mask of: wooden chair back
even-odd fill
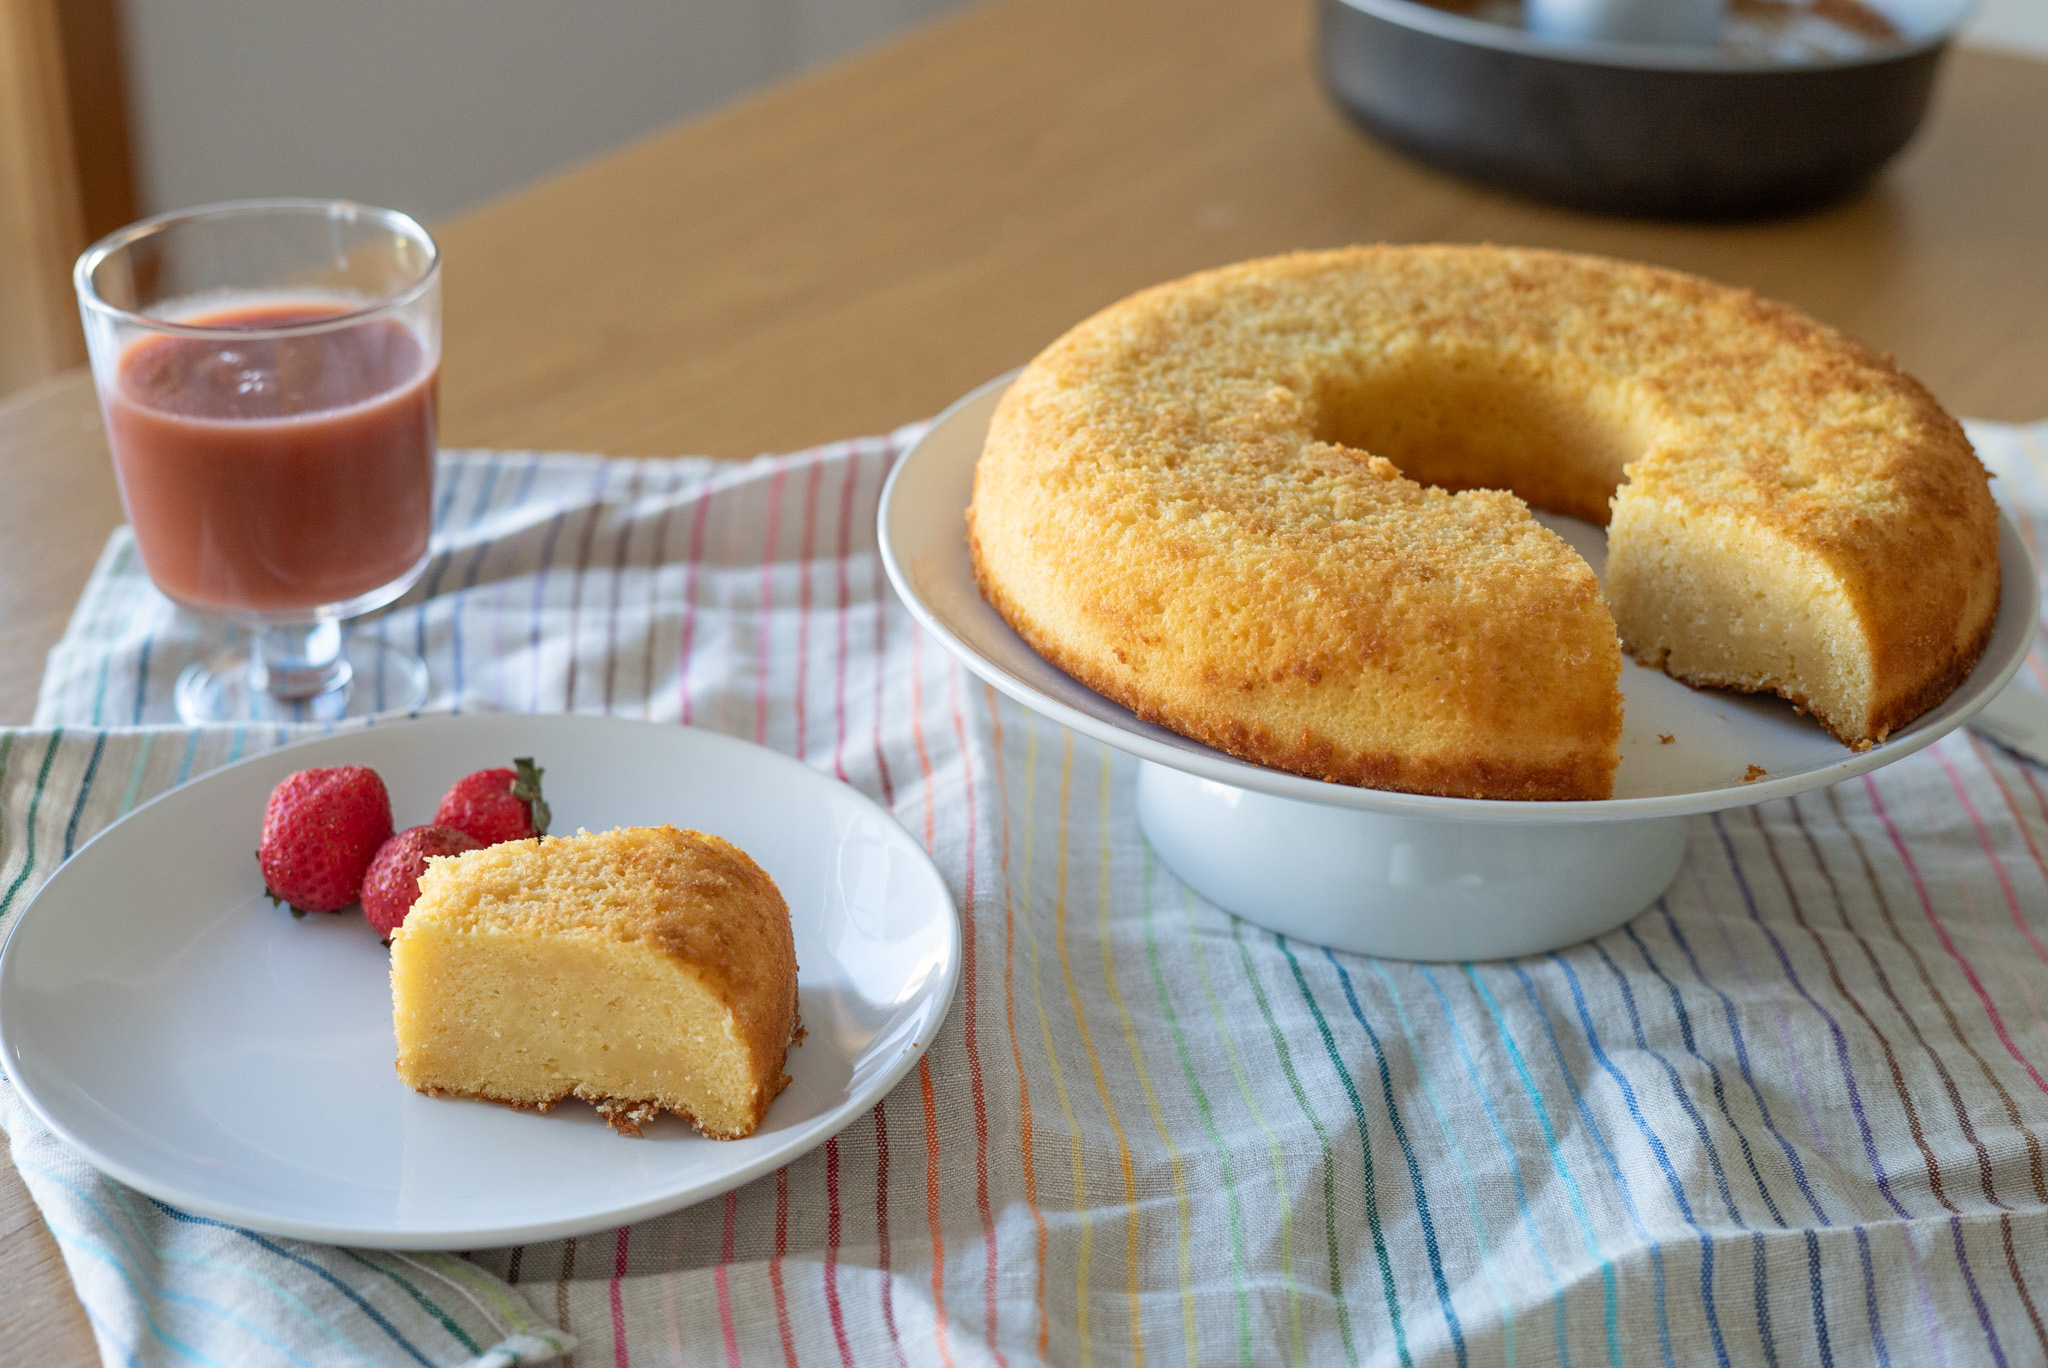
[[[116,0],[0,0],[0,396],[84,360],[84,346],[69,278],[71,265],[85,244],[136,216]]]

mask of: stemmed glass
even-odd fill
[[[382,641],[343,633],[343,622],[396,600],[424,570],[431,532],[440,336],[438,248],[423,228],[405,214],[341,201],[270,199],[227,203],[148,218],[102,239],[80,257],[73,276],[118,482],[145,569],[158,589],[187,610],[249,628],[247,642],[185,669],[175,685],[176,709],[188,723],[251,720],[328,720],[375,710],[410,710],[427,697],[427,669],[417,656]]]

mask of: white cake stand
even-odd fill
[[[1616,927],[1656,900],[1684,857],[1686,816],[1769,801],[1835,783],[1905,758],[1959,726],[2003,687],[2024,658],[2039,607],[2038,581],[2022,541],[2001,513],[2002,598],[1992,640],[1973,674],[1943,704],[1879,746],[1853,753],[1782,701],[1687,687],[1660,673],[1625,662],[1622,755],[1613,799],[1583,802],[1494,801],[1433,797],[1328,783],[1248,763],[1144,721],[1038,657],[979,595],[971,573],[963,519],[989,418],[1010,376],[977,389],[950,408],[894,469],[879,504],[880,547],[891,582],[916,619],[977,675],[1034,712],[1140,759],[1136,815],[1161,860],[1210,901],[1274,931],[1335,948],[1404,959],[1467,960],[1526,954],[1567,945]],[[1598,568],[1604,563],[1604,532],[1576,520],[1540,515]]]

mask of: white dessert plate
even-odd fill
[[[0,956],[0,1061],[33,1110],[100,1170],[176,1207],[273,1234],[381,1248],[476,1248],[568,1236],[653,1216],[723,1192],[807,1152],[870,1108],[921,1056],[948,1009],[962,961],[953,899],[925,852],[876,803],[794,760],[718,733],[605,718],[492,714],[397,722],[274,751],[209,774],[139,809],[78,850],[20,915]],[[397,1079],[386,949],[358,911],[295,918],[267,901],[253,855],[266,796],[285,774],[311,765],[368,764],[385,777],[400,827],[428,820],[440,795],[458,776],[532,754],[543,766],[555,833],[666,823],[714,832],[743,847],[773,876],[792,909],[805,1040],[789,1052],[790,1083],[752,1137],[720,1143],[665,1115],[636,1140],[612,1133],[589,1106],[567,1101],[548,1114],[413,1093]]]
[[[2004,686],[2023,661],[2039,609],[2039,585],[2024,543],[2003,513],[1999,515],[2004,587],[1992,638],[1973,673],[1947,700],[1880,745],[1853,752],[1784,701],[1689,686],[1625,660],[1622,754],[1612,799],[1580,802],[1470,800],[1391,792],[1329,783],[1247,763],[1140,718],[1070,677],[1035,653],[980,596],[971,573],[964,517],[988,421],[1011,375],[980,387],[949,408],[892,472],[879,513],[881,549],[890,581],[915,617],[979,676],[1020,703],[1068,727],[1150,762],[1211,782],[1286,799],[1407,817],[1518,824],[1560,824],[1665,818],[1747,805],[1833,784],[1906,757],[1962,724]],[[1577,520],[1539,514],[1599,570],[1605,561],[1604,530]]]

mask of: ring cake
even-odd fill
[[[1621,726],[1621,650],[1686,682],[1783,695],[1853,748],[1872,745],[1940,701],[1964,679],[1988,641],[1999,598],[1996,515],[1984,472],[1956,421],[1892,363],[1784,306],[1672,271],[1566,253],[1485,247],[1383,247],[1296,254],[1208,272],[1134,295],[1079,325],[1030,363],[998,405],[976,473],[968,526],[977,581],[989,601],[1042,656],[1140,716],[1250,761],[1336,782],[1442,795],[1512,799],[1595,799],[1611,794]],[[1592,568],[1529,514],[1529,506],[1608,525],[1605,593]]]
[[[718,837],[662,826],[516,841],[429,861],[413,908],[393,936],[391,973],[400,1078],[416,1090],[482,1098],[545,1111],[568,1095],[592,1102],[614,1128],[631,1135],[661,1111],[677,1112],[715,1139],[751,1134],[784,1085],[785,1050],[798,1030],[796,968],[789,910],[770,877],[741,850]]]

